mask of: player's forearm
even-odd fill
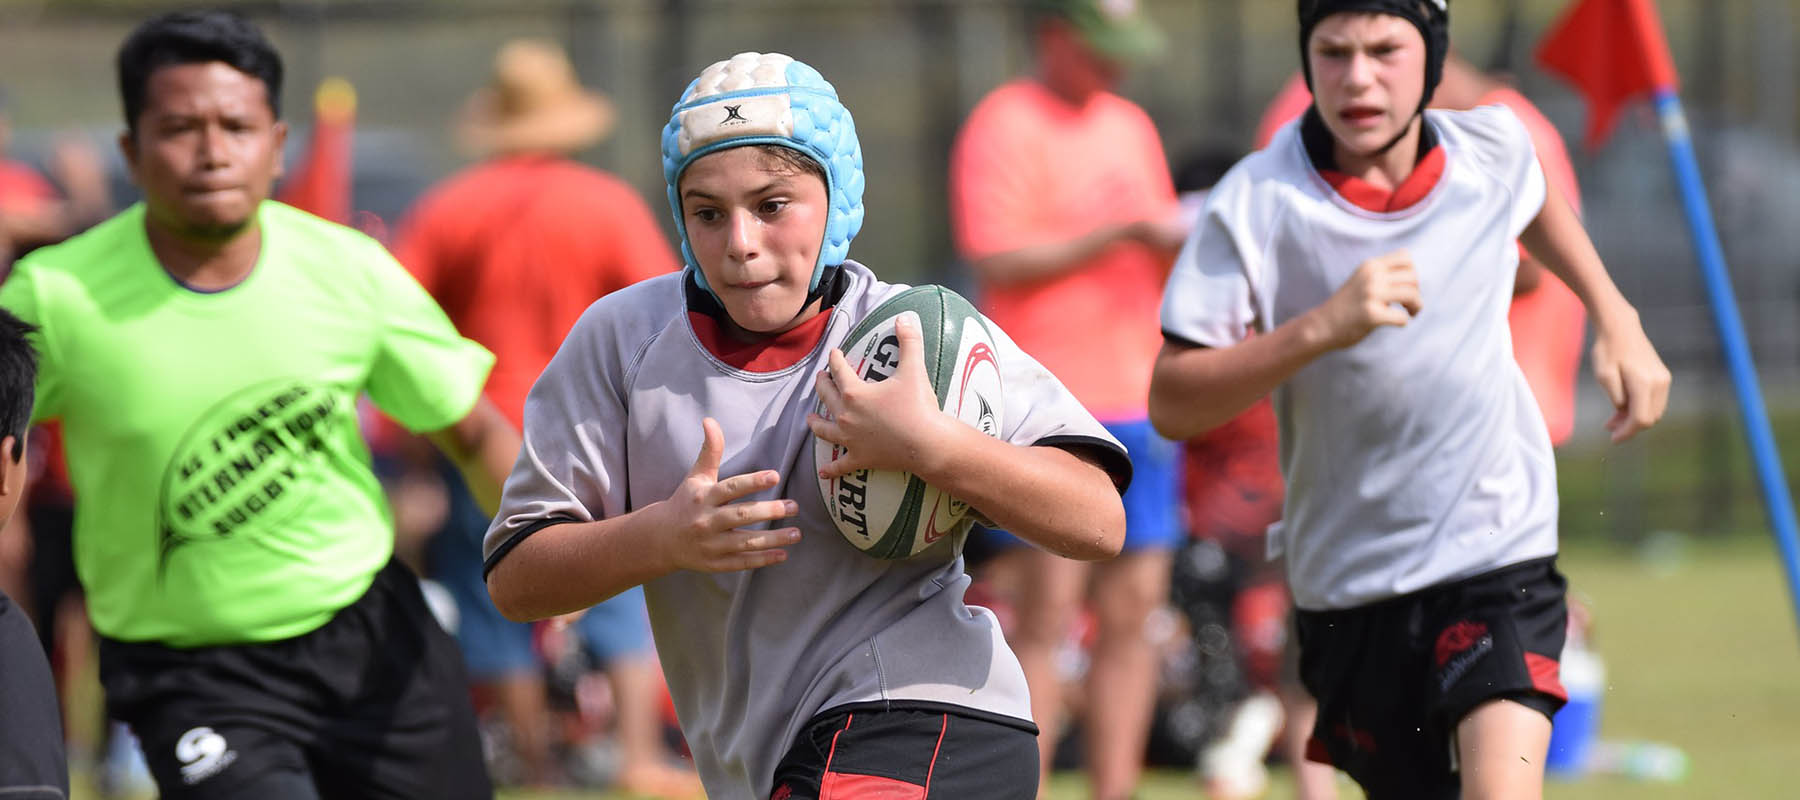
[[[514,464],[521,446],[521,440],[517,431],[491,401],[483,397],[465,418],[447,429],[431,434],[430,439],[456,466],[471,495],[482,510],[491,516],[499,507],[501,489]]]
[[[72,232],[62,202],[45,204],[41,209],[26,213],[12,212],[0,216],[0,234],[19,246],[36,246],[56,242]]]
[[[941,461],[916,473],[927,482],[968,503],[994,524],[1055,554],[1079,560],[1098,560],[1115,557],[1124,543],[1125,521],[1120,495],[1107,473],[1096,464],[1058,447],[1014,445],[985,435],[959,423],[953,441],[943,449]]]
[[[1255,336],[1227,348],[1194,347],[1166,341],[1154,365],[1148,408],[1152,424],[1163,437],[1178,441],[1189,439],[1227,422],[1265,396],[1306,365],[1333,348],[1329,335],[1311,312],[1289,321],[1267,334]]]
[[[1108,226],[1068,240],[1037,244],[973,260],[971,264],[973,270],[982,281],[991,285],[1004,285],[1036,281],[1060,275],[1086,262],[1116,243],[1130,238],[1132,225],[1128,223]]]
[[[490,572],[486,581],[491,599],[504,616],[515,621],[539,620],[587,608],[631,588],[654,580],[675,571],[660,543],[669,526],[659,520],[660,502],[617,517],[597,521],[561,523],[541,528],[511,549]]]
[[[1615,285],[1606,271],[1603,263],[1575,213],[1559,193],[1551,189],[1538,216],[1523,232],[1521,240],[1539,263],[1564,282],[1582,301],[1597,329],[1604,330],[1621,325],[1638,325],[1637,313]]]

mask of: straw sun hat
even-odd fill
[[[614,120],[613,106],[603,95],[583,89],[564,51],[554,43],[538,39],[520,39],[506,43],[497,53],[489,84],[473,93],[463,106],[454,129],[459,147],[478,156],[525,152],[573,153],[600,142],[611,130]]]

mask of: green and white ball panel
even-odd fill
[[[992,436],[1000,436],[1003,422],[1002,380],[994,340],[981,315],[960,295],[938,286],[920,286],[907,289],[882,304],[852,328],[841,349],[857,375],[866,380],[885,380],[899,368],[899,348],[895,322],[904,315],[919,323],[928,377],[943,411]],[[910,558],[947,539],[960,544],[970,524],[969,506],[908,473],[883,470],[861,470],[838,479],[820,480],[820,488],[828,513],[848,542],[877,559]],[[842,448],[816,438],[814,456],[821,466],[843,456]]]

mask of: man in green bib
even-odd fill
[[[74,554],[101,650],[109,713],[133,726],[164,798],[431,798],[491,797],[456,645],[429,615],[412,574],[394,561],[391,518],[357,427],[359,394],[411,430],[426,432],[461,466],[475,494],[491,508],[519,447],[517,433],[480,393],[493,357],[457,332],[436,304],[377,241],[267,199],[280,173],[286,128],[279,120],[280,57],[256,27],[228,13],[165,14],[141,25],[123,44],[116,62],[127,127],[119,143],[144,201],[66,243],[31,253],[0,290],[0,305],[40,328],[37,420],[61,419],[77,504]]]

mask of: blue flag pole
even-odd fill
[[[1800,538],[1796,532],[1795,513],[1753,361],[1691,141],[1688,125],[1676,90],[1666,87],[1655,90],[1654,102],[1661,123],[1699,263],[1739,405],[1761,492],[1785,570],[1796,622],[1800,625]]]

